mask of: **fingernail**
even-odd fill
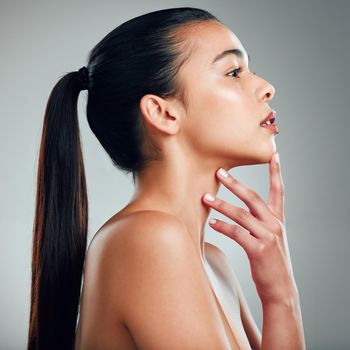
[[[211,202],[215,200],[215,199],[211,194],[207,193],[206,193],[204,197],[205,200],[210,201],[211,201]]]
[[[215,224],[217,220],[215,219],[210,219],[209,222],[211,224]]]
[[[229,174],[228,173],[225,169],[221,168],[218,170],[218,174],[223,177],[226,178],[227,178]]]
[[[280,153],[275,153],[274,156],[274,161],[279,164],[280,163],[279,154]]]

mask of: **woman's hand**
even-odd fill
[[[246,204],[249,210],[234,206],[218,198],[213,201],[209,201],[203,197],[205,203],[239,224],[239,225],[230,224],[220,220],[210,226],[216,230],[231,238],[241,245],[248,255],[253,279],[262,302],[271,302],[284,300],[297,292],[293,274],[287,241],[284,214],[284,189],[279,162],[275,162],[274,158],[269,162],[270,178],[270,190],[268,204],[254,191],[245,186],[230,175],[226,177],[220,175],[220,170],[215,174],[221,183]]]

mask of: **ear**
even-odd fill
[[[178,105],[175,100],[162,98],[156,95],[151,94],[147,94],[142,97],[140,101],[140,108],[144,121],[150,128],[151,132],[159,130],[168,134],[176,134],[180,128],[181,116],[181,111]]]

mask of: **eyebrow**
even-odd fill
[[[240,57],[238,58],[243,58],[245,55],[243,51],[239,49],[235,48],[236,49],[230,49],[226,50],[219,54],[215,57],[211,64],[212,65],[219,60],[220,60],[229,55],[234,55]],[[247,54],[248,58],[248,62],[250,62],[250,56],[251,55]]]

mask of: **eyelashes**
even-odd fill
[[[242,72],[242,68],[240,67],[238,68],[237,68],[229,72],[227,75],[231,77],[239,78],[238,74]],[[229,74],[234,73],[235,73],[235,76],[232,76]],[[256,75],[257,74],[256,72],[252,72],[252,74]]]
[[[239,68],[237,68],[231,71],[226,75],[231,76],[231,75],[229,74],[234,73],[237,75],[234,77],[239,78],[238,73],[240,73],[242,70],[240,66]]]

